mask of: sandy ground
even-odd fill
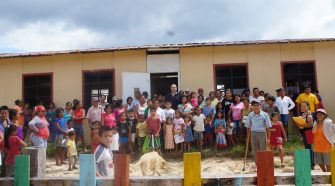
[[[206,158],[202,159],[201,166],[202,172],[202,176],[218,176],[228,174],[253,173],[255,173],[255,166],[252,160],[247,160],[246,168],[244,172],[242,172],[243,164],[243,158],[238,158],[234,159],[226,157],[213,157],[211,158]],[[66,164],[62,166],[56,166],[54,160],[48,159],[47,163],[46,176],[49,177],[64,177],[79,176],[79,170],[67,171],[68,165]],[[184,168],[182,160],[179,158],[178,160],[174,159],[166,158],[167,164],[166,168],[159,170],[159,173],[164,176],[182,176],[184,172]],[[286,156],[284,159],[284,167],[280,166],[280,158],[275,156],[274,160],[275,162],[275,172],[294,172],[293,163],[293,156]],[[141,171],[139,167],[135,165],[136,161],[131,163],[130,168],[130,176],[142,176]]]

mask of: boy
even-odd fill
[[[216,113],[215,108],[215,107],[211,105],[211,101],[210,98],[206,98],[205,103],[205,105],[202,109],[202,114],[206,117],[209,115],[213,116],[212,117],[213,120]]]
[[[112,144],[113,133],[114,133],[112,128],[107,126],[104,126],[100,128],[99,133],[99,139],[100,143],[95,152],[96,170],[96,175],[100,177],[112,177],[114,176],[114,172],[113,155],[112,151],[110,148],[111,142]]]
[[[193,127],[194,133],[194,138],[197,142],[198,147],[200,152],[202,152],[203,142],[203,131],[205,130],[204,127],[205,119],[205,115],[203,114],[201,114],[201,109],[200,107],[196,107],[195,110],[196,115],[193,116],[194,128]]]
[[[127,115],[128,119],[127,117],[127,123],[129,124],[130,128],[130,133],[131,131],[130,138],[130,145],[132,150],[135,151],[135,144],[136,134],[136,130],[138,122],[136,118],[135,119],[135,114],[133,109],[129,109],[131,110],[128,110]]]
[[[142,114],[138,116],[138,120],[139,122],[137,126],[137,131],[136,131],[138,139],[137,137],[137,139],[139,151],[140,153],[144,142],[147,135],[147,124],[145,120],[144,119],[144,114],[143,116]]]
[[[160,145],[160,140],[159,135],[160,137],[161,123],[160,119],[156,114],[156,108],[152,107],[150,110],[150,115],[147,119],[147,131],[149,135],[149,147],[153,149],[159,149]]]
[[[173,120],[175,117],[175,110],[171,108],[172,106],[172,105],[171,101],[166,101],[165,103],[165,107],[164,111],[165,115],[165,118],[171,117]]]
[[[212,121],[212,115],[208,115],[205,120],[205,124],[204,129],[205,127],[204,137],[203,142],[204,140],[204,145],[211,147],[213,146],[213,138]]]
[[[68,136],[69,138],[67,142],[67,155],[69,159],[69,167],[68,171],[72,171],[74,169],[78,169],[75,165],[78,160],[77,153],[77,151],[75,141],[76,136],[74,131],[72,130],[68,132]]]

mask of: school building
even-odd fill
[[[240,93],[243,89],[257,87],[276,96],[275,89],[284,86],[291,96],[298,94],[302,87],[307,84],[320,91],[325,107],[331,115],[335,117],[335,84],[333,80],[335,67],[335,38],[320,39],[273,40],[251,41],[194,43],[157,45],[80,50],[10,54],[0,54],[0,103],[11,106],[18,97],[33,105],[40,99],[47,103],[51,100],[60,106],[64,106],[66,101],[71,101],[76,98],[82,100],[86,109],[90,104],[91,97],[105,95],[110,99],[114,96],[124,99],[129,96],[133,96],[134,89],[146,90],[151,94],[168,92],[171,84],[176,83],[180,89],[196,90],[200,87],[204,89],[206,94],[211,90],[222,87],[233,89],[234,93]]]

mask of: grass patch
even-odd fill
[[[48,145],[46,151],[47,157],[54,157],[55,155],[56,148],[56,144],[54,143],[48,143]]]
[[[288,142],[283,144],[283,148],[286,153],[293,154],[294,150],[299,149],[304,149],[304,147],[303,140],[299,137],[301,136],[294,135],[296,136],[290,136]]]

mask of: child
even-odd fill
[[[26,143],[21,140],[17,135],[17,127],[14,125],[9,125],[6,129],[4,139],[1,144],[1,149],[4,149],[5,153],[6,177],[13,177],[14,175],[14,164],[15,156],[20,154],[20,150],[21,146],[26,146]]]
[[[178,147],[180,143],[180,149],[179,153],[182,153],[183,149],[183,144],[184,140],[183,136],[184,120],[182,117],[182,112],[179,110],[176,111],[176,116],[173,121],[174,127],[174,137],[176,145],[176,152],[178,152]]]
[[[223,111],[218,111],[216,115],[216,120],[215,118],[214,125],[215,129],[217,129],[220,124],[223,125],[223,128],[226,128],[226,123],[224,119],[224,115]]]
[[[165,115],[165,118],[170,117],[173,119],[174,117],[175,119],[175,110],[171,108],[172,106],[172,105],[171,101],[166,101],[165,103],[165,107],[164,111]]]
[[[197,98],[197,96],[196,92],[191,92],[191,96],[190,94],[191,98],[191,100],[190,100],[193,107],[195,107],[199,106]]]
[[[120,115],[118,124],[117,125],[118,131],[120,138],[119,137],[120,145],[120,153],[123,154],[127,153],[129,148],[131,148],[131,146],[129,144],[130,131],[131,131],[129,123],[126,120],[126,116],[125,112],[122,112]],[[129,150],[132,152],[132,149]]]
[[[229,117],[227,121],[227,131],[228,143],[231,147],[232,146],[234,145],[233,130],[234,123],[232,121],[230,117]]]
[[[215,109],[215,107],[211,105],[211,101],[210,98],[206,98],[206,102],[204,107],[202,109],[202,113],[205,117],[209,115],[214,116],[216,112]]]
[[[92,147],[91,152],[94,153],[96,149],[99,144],[99,139],[98,132],[100,128],[101,124],[102,126],[101,122],[97,121],[93,121],[95,122],[92,122],[91,139],[92,139],[91,147],[91,149]]]
[[[145,115],[141,114],[139,115],[138,116],[138,121],[137,130],[136,134],[137,132],[137,136],[138,148],[139,152],[141,152],[145,139],[147,135],[147,124],[145,120],[144,121],[144,116]]]
[[[56,165],[58,166],[62,166],[60,165],[65,164],[64,161],[65,157],[64,156],[66,151],[65,150],[66,146],[65,142],[66,136],[68,131],[65,118],[63,117],[64,113],[64,109],[62,108],[57,108],[55,112],[56,116],[54,123],[55,128],[54,129],[56,136],[55,135],[56,149]]]
[[[278,150],[281,162],[281,166],[283,166],[283,151],[282,147],[283,141],[286,142],[287,140],[286,133],[284,129],[283,125],[279,120],[280,115],[279,112],[274,112],[272,115],[271,119],[272,121],[272,125],[270,137],[270,145],[272,150],[276,148]],[[284,141],[283,139],[284,136]]]
[[[112,127],[113,136],[112,137],[112,142],[110,146],[110,150],[112,150],[113,154],[115,154],[119,152],[119,135],[117,131],[116,127]],[[100,143],[100,140],[99,141]]]
[[[212,115],[208,115],[205,120],[205,124],[204,128],[205,128],[203,140],[204,145],[209,146],[207,147],[212,147],[213,145],[213,136],[212,119]]]
[[[127,111],[128,118],[127,119],[127,123],[129,124],[130,128],[130,144],[132,152],[135,150],[136,131],[136,129],[138,122],[136,118],[135,117],[135,113],[133,109],[131,109]]]
[[[193,131],[194,129],[194,139],[197,141],[197,145],[200,152],[202,152],[203,144],[203,131],[205,130],[204,127],[205,119],[205,115],[203,114],[201,114],[201,109],[200,107],[196,107],[195,109],[195,113],[196,113],[193,117],[194,126]]]
[[[68,171],[72,171],[74,169],[79,169],[74,165],[76,164],[78,160],[77,153],[76,142],[75,144],[76,135],[74,131],[69,131],[68,134],[69,139],[67,141],[67,155],[69,159],[69,167]]]
[[[191,144],[194,140],[192,131],[191,120],[190,116],[186,116],[184,119],[185,127],[184,132],[185,130],[185,144],[184,146],[185,152],[189,152],[191,149]]]
[[[149,136],[149,148],[152,148],[154,151],[155,149],[159,150],[160,146],[160,137],[159,139],[161,128],[161,123],[160,116],[159,118],[156,114],[156,108],[152,107],[151,109],[150,107],[150,115],[147,119],[146,121],[147,123],[147,132]]]
[[[225,136],[225,129],[223,125],[221,124],[219,124],[217,129],[215,130],[216,134],[216,149],[219,148],[224,148],[228,145],[227,144]]]
[[[174,149],[174,144],[173,131],[174,127],[173,124],[172,119],[171,117],[167,117],[166,119],[165,126],[165,133],[164,137],[165,141],[165,149],[169,152],[167,153],[171,154],[173,149]]]
[[[113,177],[114,176],[114,172],[113,155],[112,151],[110,148],[112,142],[113,134],[114,136],[113,128],[112,128],[108,126],[102,126],[99,131],[99,138],[100,144],[97,148],[95,152],[96,170],[96,176],[102,177]],[[121,116],[119,117],[122,117],[122,113]]]

